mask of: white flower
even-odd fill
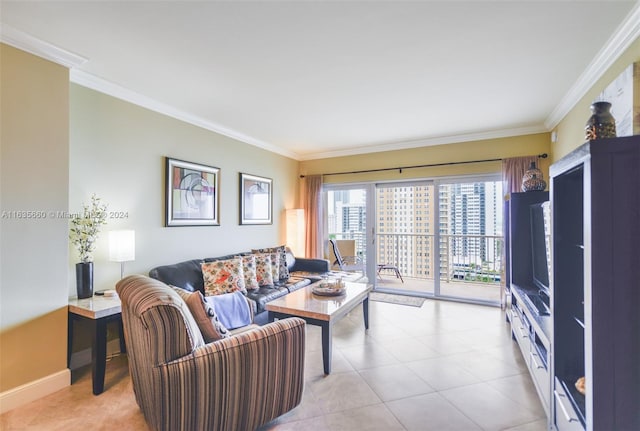
[[[78,250],[81,262],[90,262],[94,259],[91,254],[95,247],[95,243],[102,225],[106,224],[107,212],[107,204],[101,204],[100,198],[93,194],[91,198],[91,205],[83,204],[83,210],[80,216],[71,218],[71,225],[69,237],[72,243]]]

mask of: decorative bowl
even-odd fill
[[[335,283],[323,282],[318,285],[313,287],[312,288],[312,292],[317,295],[324,296],[336,296],[343,295],[346,291],[345,287]]]

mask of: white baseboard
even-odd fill
[[[69,369],[65,369],[61,371],[1,393],[0,394],[0,414],[29,403],[69,386],[71,383],[71,373]]]
[[[71,370],[73,370],[91,363],[91,349],[89,348],[72,354],[70,368],[9,390],[4,392],[0,393],[0,414],[29,403],[71,385]],[[119,338],[107,342],[107,356],[120,352],[120,347]]]

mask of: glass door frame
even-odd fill
[[[381,188],[409,187],[420,186],[430,186],[435,188],[435,180],[427,178],[419,178],[415,179],[400,181],[377,181],[373,191],[375,200],[377,190]],[[408,295],[432,298],[436,296],[435,293],[436,286],[434,283],[434,293],[430,292],[425,289],[424,291],[419,291],[404,289],[396,289],[381,287],[378,286],[378,279],[376,271],[373,278],[369,280],[374,286],[374,290],[386,293],[398,293]],[[376,240],[378,233],[376,229],[377,224],[374,224],[371,230],[373,238],[373,251],[377,257]],[[427,235],[431,235],[433,239],[432,244],[435,249],[435,244],[438,244],[439,238],[439,229],[434,228],[432,233]],[[377,223],[376,216],[379,208],[377,206],[378,204],[377,199],[373,203],[372,214],[373,212],[373,223]],[[434,226],[439,226],[439,216],[436,211],[434,222]],[[375,262],[374,270],[378,270],[377,269],[377,262]]]
[[[440,224],[440,186],[445,185],[469,183],[488,182],[502,182],[502,177],[500,173],[488,174],[481,174],[461,176],[441,177],[434,179],[434,184],[436,188],[435,197],[435,204],[438,210],[435,216],[438,227]],[[460,296],[444,295],[441,292],[441,278],[439,273],[434,282],[434,298],[470,303],[495,306],[500,307],[500,298],[495,301],[491,301]],[[436,235],[437,238],[435,244],[440,244],[441,236],[440,229],[438,229]],[[499,199],[502,203],[503,207],[500,213],[503,213],[504,203],[504,190]],[[440,262],[439,249],[438,251],[438,264]],[[504,232],[504,225],[502,225],[502,232]],[[437,266],[439,271],[440,265]],[[504,223],[504,217],[502,221]]]
[[[344,191],[357,189],[361,189],[365,191],[365,205],[366,211],[364,235],[366,270],[366,276],[370,284],[375,278],[376,273],[375,250],[375,246],[374,242],[375,238],[375,206],[371,205],[375,197],[375,183],[371,182],[361,182],[357,183],[323,183],[322,194],[324,208],[328,209],[328,191]],[[326,237],[324,241],[328,240],[329,232],[327,214],[325,211],[324,222],[324,232],[326,232]],[[323,244],[323,247],[328,247],[328,244]]]

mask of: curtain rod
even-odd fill
[[[337,175],[355,174],[398,170],[400,174],[404,169],[408,169],[443,166],[465,164],[476,163],[489,162],[502,161],[502,158],[496,158],[494,159],[490,159],[467,161],[453,162],[430,164],[407,166],[398,167],[392,168],[383,168],[363,170],[343,172],[336,172],[320,174],[324,176]],[[548,157],[547,153],[540,154],[536,156],[539,158],[543,158],[543,159]],[[305,178],[305,175],[300,175],[300,178]]]

